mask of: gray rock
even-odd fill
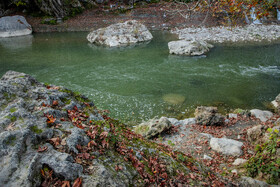
[[[229,118],[237,118],[239,116],[237,114],[231,113],[229,114]]]
[[[32,29],[30,25],[27,23],[26,19],[22,16],[17,15],[15,16],[8,16],[0,18],[0,38],[3,37],[10,37],[19,36],[28,35],[32,33]]]
[[[39,157],[38,161],[38,165],[41,166],[44,164],[52,168],[56,175],[58,175],[62,176],[67,180],[74,180],[82,174],[83,168],[81,165],[74,163],[74,161],[71,155],[64,153],[59,152],[52,149],[50,150],[48,150],[47,153],[40,154],[38,157]]]
[[[212,160],[213,158],[209,156],[204,154],[204,155],[203,159],[206,160]]]
[[[254,179],[250,177],[246,177],[242,176],[241,178],[240,185],[242,187],[270,187],[270,185],[265,182]]]
[[[252,109],[254,110],[250,110],[251,115],[259,119],[263,122],[265,122],[273,116],[273,113],[269,111],[265,111],[257,109]]]
[[[252,127],[247,130],[247,133],[248,139],[250,142],[254,142],[254,143],[262,138],[266,131],[266,130],[265,126],[261,125],[257,125],[257,126]]]
[[[152,138],[171,128],[172,125],[170,121],[165,117],[161,117],[160,119],[152,119],[146,122],[142,123],[135,128],[135,132],[140,134],[147,138]]]
[[[247,162],[247,160],[246,159],[238,158],[233,162],[233,164],[231,165],[237,166],[241,165]]]
[[[213,46],[202,40],[194,40],[192,41],[181,40],[177,41],[172,41],[168,43],[169,51],[170,54],[182,55],[193,56],[197,56],[202,55],[208,52]]]
[[[178,119],[174,118],[167,118],[171,123],[173,125],[177,125],[175,126],[180,125],[182,125],[181,119],[180,122]]]
[[[90,43],[94,43],[102,45],[105,45],[110,47],[123,46],[151,40],[153,37],[152,35],[146,27],[146,26],[142,24],[135,20],[130,20],[123,23],[119,23],[111,25],[105,28],[101,28],[97,30],[93,31],[88,34],[87,39]]]
[[[214,150],[223,154],[233,156],[239,156],[243,154],[242,149],[243,143],[235,140],[224,138],[211,138],[210,143],[210,147]]]
[[[67,145],[69,149],[69,151],[72,151],[76,153],[77,155],[78,151],[76,148],[77,145],[87,145],[90,140],[89,139],[86,135],[84,131],[82,129],[74,127],[75,128],[71,129],[71,135],[67,138],[66,143],[67,141]]]
[[[217,113],[218,111],[216,107],[210,107],[200,106],[196,108],[195,113],[195,118],[197,123],[201,125],[205,125],[209,126],[216,125],[223,125],[224,123],[224,117],[218,113]]]
[[[196,119],[194,118],[186,118],[188,119],[180,120],[180,122],[184,125],[192,125],[196,124]]]
[[[215,27],[196,27],[198,28],[190,27],[182,29],[177,29],[172,33],[178,34],[178,39],[190,40],[194,38],[199,40],[203,40],[208,42],[219,43],[224,43],[228,42],[232,43],[253,42],[270,41],[276,40],[280,38],[279,32],[280,32],[280,25],[253,25],[251,24],[246,26],[230,27],[219,26]]]
[[[207,137],[209,139],[213,138],[214,137],[210,134],[204,133],[200,133],[200,135]]]

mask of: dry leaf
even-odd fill
[[[82,182],[82,178],[78,177],[80,178],[77,178],[74,182],[72,187],[81,187]]]

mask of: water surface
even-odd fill
[[[99,46],[90,45],[87,41],[85,32],[71,33],[47,33],[24,37],[0,39],[0,77],[8,70],[18,71],[33,75],[40,81],[57,85],[62,85],[86,95],[100,108],[111,110],[111,115],[124,121],[136,120],[140,121],[159,115],[176,115],[176,112],[199,105],[207,105],[222,102],[233,108],[264,108],[264,102],[273,100],[280,91],[280,44],[238,47],[220,46],[216,47],[205,57],[185,57],[169,55],[167,45],[168,41],[174,40],[174,36],[163,32],[153,32],[154,38],[151,42],[132,47],[111,49]],[[184,102],[176,105],[167,102],[163,99],[167,94],[185,98]]]

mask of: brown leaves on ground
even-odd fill
[[[68,110],[67,113],[68,111],[68,116],[71,121],[73,124],[74,125],[79,128],[84,129],[86,126],[83,122],[87,121],[88,116],[87,115],[83,113],[83,111],[78,109],[76,105],[75,107],[74,105],[73,110]]]
[[[77,178],[74,182],[72,187],[81,187],[82,185],[82,178],[78,177],[80,178]]]
[[[41,173],[42,179],[41,187],[71,187],[70,182],[71,181],[63,181],[55,176],[53,172],[53,170],[51,170],[47,167],[41,169]],[[82,178],[78,177],[73,183],[72,187],[81,187],[82,185]]]
[[[39,147],[37,151],[37,152],[41,153],[39,152],[43,152],[47,150],[49,148],[46,146],[42,146],[44,147]]]
[[[60,145],[61,141],[60,137],[55,137],[48,140],[54,147],[58,147],[56,146]]]

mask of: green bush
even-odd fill
[[[280,147],[280,139],[278,133],[279,133],[278,129],[273,131],[270,127],[268,130],[270,134],[269,140],[261,145],[257,145],[255,149],[256,149],[256,152],[254,156],[250,158],[250,159],[245,166],[247,173],[250,177],[256,177],[262,174],[262,178],[266,179],[266,182],[270,184],[278,184],[280,177],[280,157],[276,155],[277,151],[278,150],[276,149]]]

